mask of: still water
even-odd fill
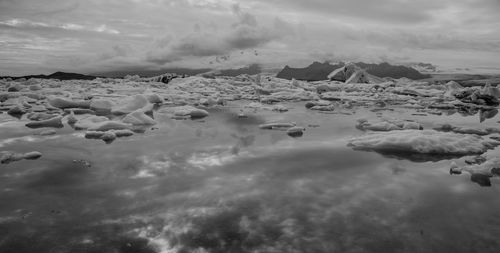
[[[438,123],[449,123],[464,126],[496,126],[498,115],[479,124],[479,115],[413,115],[416,111],[409,109],[395,109],[377,113],[363,108],[345,113],[327,114],[305,110],[303,104],[287,104],[294,108],[285,113],[247,109],[236,103],[222,109],[212,109],[209,117],[201,120],[176,120],[157,114],[155,118],[159,124],[131,137],[121,138],[110,144],[83,138],[83,134],[68,127],[58,130],[58,135],[46,137],[28,135],[24,123],[4,114],[0,115],[0,149],[20,152],[39,151],[44,154],[39,160],[0,164],[0,252],[288,252],[498,252],[500,228],[500,180],[493,178],[491,187],[482,187],[470,179],[470,175],[449,175],[450,160],[413,161],[397,156],[385,156],[372,152],[354,151],[346,146],[348,138],[363,134],[354,127],[357,118],[392,117],[417,120],[429,129]],[[257,126],[268,121],[290,121],[307,128],[303,137],[291,138],[284,131],[262,130]],[[500,154],[496,149],[485,153],[490,157]],[[249,118],[237,118],[242,109]]]

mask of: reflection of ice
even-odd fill
[[[221,153],[218,151],[209,151],[207,152],[199,152],[195,153],[189,158],[187,162],[191,165],[198,167],[203,169],[207,167],[217,166],[221,166],[232,161],[234,161],[237,156],[232,153],[233,152],[227,151]]]
[[[384,172],[380,175],[359,175],[345,171],[347,175],[339,177],[337,173],[308,168],[309,174],[297,174],[287,177],[275,173],[273,169],[253,170],[240,170],[239,173],[219,174],[210,177],[197,187],[183,194],[184,203],[189,205],[169,210],[162,221],[162,227],[158,228],[158,222],[154,221],[156,227],[146,226],[137,231],[140,237],[149,239],[151,244],[163,252],[300,252],[300,249],[322,245],[322,252],[332,252],[337,245],[354,246],[350,243],[343,244],[346,238],[338,237],[342,234],[351,235],[360,233],[368,227],[372,231],[388,231],[365,239],[367,243],[360,246],[369,248],[369,244],[389,238],[399,238],[388,228],[397,226],[397,219],[391,219],[392,215],[405,216],[412,207],[405,202],[407,198],[404,188],[421,184],[409,176],[386,178],[386,165],[374,169]],[[293,166],[304,167],[300,163],[284,162],[283,167]],[[250,163],[264,166],[260,157]],[[325,237],[338,239],[325,240]],[[362,213],[370,213],[369,217]]]
[[[10,117],[6,118],[0,117],[0,128],[15,128],[25,125],[21,123],[19,123],[19,121],[12,121],[14,120]],[[0,115],[4,116],[4,114],[0,114]]]
[[[176,176],[193,173],[205,170],[209,167],[222,166],[228,163],[233,162],[239,157],[241,157],[247,153],[241,152],[237,155],[232,152],[232,147],[226,146],[217,146],[206,150],[196,151],[190,154],[171,153],[169,154],[146,155],[139,158],[141,165],[135,174],[131,178],[135,179],[144,178],[151,178],[163,175],[176,175]]]
[[[58,135],[54,136],[38,137],[31,136],[27,136],[10,138],[0,141],[0,147],[4,147],[7,145],[13,144],[19,142],[42,142],[46,140],[50,140],[59,138],[61,136],[56,136]]]
[[[141,169],[137,174],[131,177],[132,178],[144,178],[152,177],[156,176],[149,171],[150,170]]]
[[[153,160],[152,157],[148,156],[143,156],[139,158],[141,161],[142,165],[139,169],[137,173],[130,178],[136,179],[141,178],[151,178],[156,176],[160,174],[167,174],[172,165],[172,161],[168,159],[168,157],[164,158],[164,161]]]
[[[0,148],[4,147],[7,145],[16,144],[14,143],[23,142],[31,143],[35,142],[40,143],[49,140],[53,140],[65,137],[80,137],[80,138],[84,136],[84,133],[80,132],[74,132],[76,133],[66,134],[62,134],[47,136],[34,136],[30,135],[19,137],[14,137],[5,139],[0,141]]]
[[[300,147],[285,147],[292,150],[269,152],[271,148],[265,148],[256,156],[244,161],[226,162],[219,158],[229,154],[228,148],[219,147],[169,158],[158,158],[163,161],[151,167],[162,168],[168,170],[186,161],[184,169],[204,175],[191,188],[167,197],[163,193],[160,202],[165,203],[165,209],[158,208],[158,213],[150,215],[149,219],[139,223],[141,227],[130,231],[136,236],[147,239],[158,252],[301,252],[305,249],[314,249],[320,252],[346,252],[354,248],[362,252],[379,252],[374,249],[392,249],[392,245],[408,245],[409,249],[418,249],[422,241],[414,238],[414,228],[423,229],[427,235],[430,228],[439,236],[444,236],[445,229],[434,229],[435,223],[421,227],[421,214],[432,216],[436,209],[435,202],[427,213],[428,204],[420,199],[433,199],[434,194],[442,194],[435,198],[441,201],[451,193],[441,186],[435,186],[444,192],[436,193],[436,188],[429,189],[430,195],[421,196],[423,189],[433,187],[429,181],[415,173],[399,173],[395,177],[386,169],[393,163],[378,165],[365,161],[353,163],[363,158],[355,157],[345,162],[346,154],[328,148],[314,157],[319,150],[304,150]],[[218,160],[213,169],[204,164],[202,170],[188,162],[194,160]],[[401,163],[408,172],[423,166]],[[238,169],[224,171],[218,167],[221,163]],[[317,157],[328,157],[325,162],[315,163]],[[439,211],[447,209],[441,206]]]
[[[4,217],[0,217],[0,224],[12,222],[17,220],[20,218],[13,216],[2,216]]]

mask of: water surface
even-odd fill
[[[449,176],[450,159],[443,157],[431,161],[410,159],[399,155],[386,156],[372,152],[355,151],[346,146],[348,138],[363,134],[354,127],[357,118],[375,119],[380,116],[417,120],[429,129],[439,123],[487,127],[498,125],[498,115],[481,123],[478,115],[449,114],[420,116],[413,109],[398,109],[373,112],[365,108],[328,114],[305,110],[303,104],[289,104],[293,109],[285,113],[249,109],[235,103],[224,108],[212,109],[209,117],[199,120],[174,120],[155,113],[159,125],[146,129],[144,133],[118,139],[111,144],[83,138],[83,134],[68,127],[59,130],[56,136],[42,137],[28,134],[22,123],[5,114],[0,115],[0,149],[20,152],[39,151],[44,154],[39,160],[0,164],[0,252],[315,252],[498,252],[500,241],[496,238],[500,231],[500,216],[496,214],[500,207],[498,180],[491,178],[492,187],[483,187],[472,181],[469,175]],[[307,128],[302,138],[290,138],[284,131],[260,130],[257,125],[269,121],[291,121]],[[489,157],[499,154],[497,149],[485,153]],[[249,118],[237,118],[242,109]]]

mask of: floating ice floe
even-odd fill
[[[94,126],[99,123],[104,122],[110,120],[106,117],[102,116],[97,116],[91,115],[93,116],[87,116],[80,119],[76,121],[73,127],[78,130],[81,130],[90,128]]]
[[[302,136],[304,131],[305,131],[305,128],[301,127],[299,127],[295,126],[295,127],[288,128],[287,130],[287,134],[292,137],[300,137]]]
[[[323,100],[319,100],[317,101],[310,101],[305,104],[305,107],[311,110],[324,111],[333,111],[335,110],[335,106],[329,101]]]
[[[107,99],[93,99],[90,104],[90,109],[95,111],[96,113],[105,115],[111,113],[112,108],[114,105],[114,104],[111,100]]]
[[[155,125],[156,121],[152,118],[146,114],[146,112],[142,109],[140,109],[130,113],[122,119],[122,122],[134,125]]]
[[[288,130],[288,129],[296,126],[296,124],[295,123],[281,122],[274,122],[270,123],[267,123],[259,125],[259,129],[279,130]]]
[[[487,83],[481,90],[481,94],[482,94],[494,97],[498,99],[500,99],[500,89],[497,87],[492,87],[490,83]]]
[[[207,116],[210,114],[205,110],[196,108],[196,107],[185,105],[187,106],[169,107],[162,108],[157,112],[162,113],[169,114],[174,118],[194,118],[192,119],[198,118],[202,118]]]
[[[50,119],[59,116],[55,114],[44,113],[40,112],[32,112],[34,113],[29,113],[26,115],[28,120],[35,121],[42,121]]]
[[[69,108],[78,108],[89,109],[90,107],[90,101],[76,101],[64,98],[56,97],[52,97],[48,99],[49,104],[54,107],[62,109]]]
[[[453,96],[462,102],[466,104],[471,104],[487,106],[498,106],[500,103],[496,94],[498,90],[491,88],[486,87],[485,89],[480,89],[476,87],[467,88],[453,92]]]
[[[85,134],[85,138],[90,139],[100,139],[106,142],[106,143],[110,143],[114,141],[116,138],[123,137],[131,136],[134,134],[131,130],[125,129],[121,129],[123,130],[117,130],[97,131],[87,131]]]
[[[452,164],[450,168],[450,174],[462,174],[462,172],[466,172],[470,173],[471,177],[471,181],[477,183],[481,186],[491,186],[491,182],[490,178],[495,177],[500,177],[500,158],[496,157],[489,160],[485,161],[481,159],[477,164],[473,164],[460,167],[454,162]]]
[[[272,111],[280,112],[284,112],[288,111],[288,108],[286,106],[282,105],[275,105],[272,107]]]
[[[9,151],[1,151],[0,154],[0,163],[5,164],[26,159],[27,160],[34,160],[39,158],[43,155],[41,153],[36,151],[25,153],[17,153]]]
[[[102,122],[96,123],[87,129],[90,131],[102,131],[115,130],[119,130],[130,129],[132,125],[118,121],[104,121]]]
[[[73,111],[71,111],[71,112],[66,118],[67,122],[69,125],[73,125],[77,123],[75,122],[78,122],[78,120],[75,115]]]
[[[61,116],[57,116],[49,119],[38,121],[33,121],[26,123],[26,127],[31,128],[41,128],[50,127],[57,128],[61,128],[63,127],[62,120],[63,117]]]
[[[155,104],[160,104],[164,102],[164,99],[157,94],[153,93],[149,93],[145,94],[146,97],[150,103]]]
[[[434,128],[434,130],[445,132],[451,132],[463,134],[469,134],[482,135],[482,136],[491,134],[496,133],[500,133],[500,128],[497,128],[491,127],[483,129],[478,127],[471,127],[457,126],[453,126],[449,124],[443,124]]]
[[[478,154],[482,154],[488,150],[500,145],[499,141],[484,139],[477,135],[462,134],[441,132],[433,130],[403,130],[399,131],[393,131],[377,133],[370,133],[357,137],[352,138],[348,143],[349,146],[356,150],[376,151],[384,154],[400,156],[415,154],[422,154],[434,156],[444,155],[445,156],[460,156]]]
[[[118,101],[118,104],[114,105],[111,109],[111,113],[115,115],[125,115],[142,108],[149,104],[149,101],[145,95],[138,94],[140,95],[136,95],[124,98]]]
[[[296,126],[296,124],[295,123],[283,122],[273,122],[271,123],[267,123],[259,125],[259,128],[262,129],[273,130],[277,130],[286,131],[287,135],[291,136],[292,137],[302,137],[304,130],[305,132],[305,128],[303,127]]]
[[[399,119],[390,120],[388,119],[377,122],[370,122],[365,119],[358,119],[357,121],[356,128],[364,131],[368,130],[375,131],[381,131],[404,130],[412,129],[417,130],[423,130],[423,126],[417,122],[406,120],[397,120]]]
[[[453,126],[449,124],[443,124],[434,128],[434,130],[445,132],[452,132],[462,134],[471,134],[482,135],[486,135],[490,134],[490,130],[489,132],[488,129],[483,129],[475,127],[469,127]]]

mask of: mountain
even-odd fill
[[[46,79],[50,79],[67,80],[92,80],[98,78],[95,76],[93,76],[75,73],[57,72],[47,76]]]
[[[0,78],[10,78],[14,80],[23,78],[28,79],[32,78],[47,79],[68,80],[92,80],[97,78],[96,76],[86,75],[76,73],[56,72],[49,75],[32,75],[15,77],[5,76]]]
[[[327,76],[333,71],[344,66],[345,64],[341,62],[337,64],[331,64],[327,62],[323,63],[315,62],[305,68],[292,68],[287,66],[277,74],[277,78],[290,79],[294,78],[300,80],[312,81],[327,80]],[[404,77],[416,80],[430,77],[430,75],[425,75],[412,68],[404,66],[400,66],[391,65],[387,63],[373,64],[359,62],[353,64],[363,69],[370,74],[378,77],[382,77],[400,78]]]
[[[358,62],[356,65],[366,70],[370,74],[380,77],[389,77],[398,79],[404,77],[415,80],[423,79],[431,77],[430,75],[426,75],[421,73],[413,68],[400,65],[391,65],[385,62],[378,64],[369,64]]]
[[[258,74],[262,72],[262,67],[258,64],[251,64],[250,66],[234,69],[229,69],[215,70],[202,74],[202,76],[206,77],[227,76],[232,76],[232,77],[244,74],[253,75]]]
[[[292,68],[287,65],[277,75],[277,77],[290,80],[293,78],[300,80],[313,81],[326,80],[328,75],[334,70],[344,66],[344,64],[340,63],[336,65],[332,65],[328,62],[322,63],[318,62],[314,62],[306,68]]]

